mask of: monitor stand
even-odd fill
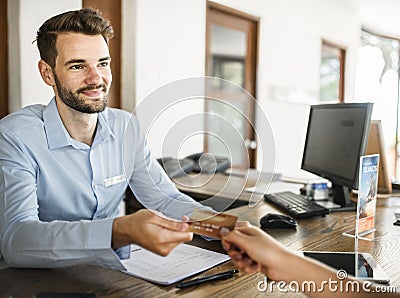
[[[340,207],[334,208],[329,208],[330,213],[331,212],[337,212],[352,211],[356,211],[357,209],[357,204],[350,200],[350,191],[348,187],[332,183],[332,192],[333,202],[339,205],[340,205]]]

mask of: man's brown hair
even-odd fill
[[[84,8],[84,9],[66,12],[52,17],[43,23],[37,32],[36,39],[41,58],[49,64],[54,69],[56,58],[58,54],[56,44],[58,34],[67,33],[80,33],[90,35],[99,35],[101,34],[107,43],[113,36],[114,32],[110,23],[107,19],[103,18],[100,12],[91,8]]]

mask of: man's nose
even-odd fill
[[[101,83],[102,81],[102,79],[98,69],[96,68],[98,67],[90,67],[88,70],[87,76],[86,79],[86,83],[92,85],[97,85]]]

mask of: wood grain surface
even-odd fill
[[[94,266],[79,266],[63,269],[20,269],[8,268],[0,270],[0,297],[34,297],[41,292],[74,293],[93,293],[97,297],[169,297],[173,296],[190,297],[261,297],[270,296],[301,297],[301,294],[272,292],[267,294],[258,290],[257,283],[265,279],[262,274],[245,274],[241,273],[230,279],[203,284],[196,287],[185,289],[176,289],[174,285],[168,286],[159,286],[125,274],[121,272]],[[298,250],[321,251],[355,251],[371,253],[378,263],[386,272],[391,280],[391,284],[400,288],[400,226],[393,225],[394,219],[394,210],[400,207],[400,197],[395,196],[378,200],[376,225],[379,237],[371,241],[359,240],[343,236],[342,233],[355,227],[355,212],[344,212],[332,213],[324,217],[319,217],[298,220],[298,230],[267,230],[271,235],[291,249]],[[269,212],[282,212],[262,200],[256,207],[244,206],[226,211],[238,216],[240,220],[246,220],[257,226],[261,217]],[[195,236],[191,244],[216,251],[223,252],[220,241],[207,241],[199,237]],[[234,267],[230,261],[195,276],[195,278],[223,271]]]

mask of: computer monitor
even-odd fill
[[[307,171],[332,181],[332,190],[333,202],[341,206],[340,208],[331,209],[331,211],[345,211],[356,210],[356,206],[350,199],[350,191],[358,188],[359,161],[361,156],[365,154],[368,138],[371,119],[372,103],[343,103],[339,104],[324,104],[311,106],[301,168]]]

